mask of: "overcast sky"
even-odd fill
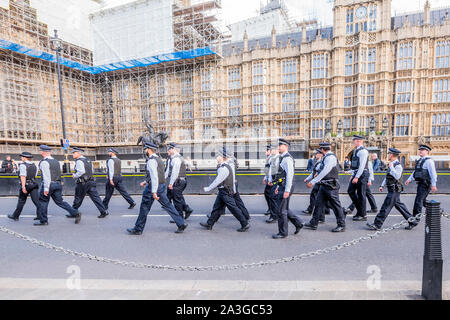
[[[89,26],[88,13],[98,10],[98,5],[94,2],[90,0],[31,0],[31,5],[38,9],[38,19],[43,22],[49,24],[49,30],[58,29],[62,38],[70,42],[92,49],[92,41]],[[332,7],[332,3],[328,0],[285,0],[291,15],[295,20],[317,18],[321,26],[331,26],[333,22]],[[264,5],[268,0],[222,0],[223,9],[222,14],[223,26],[251,17],[256,16],[262,2]],[[422,10],[426,0],[392,0],[392,14]],[[432,8],[445,6],[449,6],[450,0],[430,0]],[[109,6],[122,4],[136,0],[106,0]],[[8,7],[8,0],[0,0],[0,7]],[[202,0],[191,0],[197,2]]]
[[[332,25],[332,21],[333,17],[332,12],[332,3],[328,0],[285,0],[285,2],[288,6],[293,17],[300,20],[315,17],[320,21],[321,25]],[[267,3],[267,0],[222,0],[223,10],[223,19],[226,24],[228,24],[242,20],[256,15],[261,3]],[[392,14],[399,13],[422,10],[426,0],[392,0]],[[434,7],[448,6],[450,2],[447,0],[430,0],[431,6]],[[134,0],[108,0],[106,1],[112,4],[119,4],[129,2]]]

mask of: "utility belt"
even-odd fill
[[[284,186],[286,183],[286,178],[279,178],[276,176],[274,176],[273,180],[273,184],[275,185],[279,185]]]
[[[228,194],[231,195],[235,194],[234,193],[234,192],[233,188],[227,187],[223,186],[225,187],[221,187],[217,189],[220,191],[218,192],[223,191]]]
[[[366,169],[364,169],[362,174],[359,179],[360,179],[365,176],[365,175],[369,173],[369,171],[366,167]],[[354,170],[353,177],[357,176],[356,175],[358,170],[356,170],[358,169]]]
[[[404,190],[404,189],[403,185],[394,184],[392,185],[387,185],[388,192],[403,192]]]
[[[416,174],[415,173],[414,178],[417,183],[427,184],[425,185],[431,185],[431,179],[428,174]]]
[[[82,178],[78,178],[76,181],[77,184],[82,184],[92,181],[94,181],[93,177],[89,178],[85,178],[81,177]]]
[[[25,183],[26,186],[33,185],[37,184],[36,183],[36,181],[34,180],[26,180]],[[17,182],[20,184],[18,185],[21,185],[21,181]]]
[[[337,179],[331,179],[327,180],[323,180],[317,183],[320,185],[331,188],[332,189],[338,189],[340,186]]]

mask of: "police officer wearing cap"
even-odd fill
[[[169,160],[168,158],[165,174],[165,178],[168,182],[168,187],[167,196],[181,216],[186,220],[190,217],[193,211],[186,202],[183,193],[187,186],[186,164],[184,159],[180,154],[178,146],[174,143],[170,143],[168,146],[168,150]]]
[[[353,140],[355,147],[351,161],[351,172],[352,176],[349,183],[348,193],[352,201],[355,205],[357,212],[352,221],[367,221],[366,202],[366,191],[369,180],[368,162],[369,152],[363,145],[364,137],[358,135],[354,135]]]
[[[152,207],[155,200],[159,202],[164,210],[168,213],[175,222],[178,228],[176,232],[178,234],[183,233],[188,226],[180,214],[170,202],[167,196],[167,189],[164,171],[164,165],[162,160],[156,153],[158,146],[152,143],[146,143],[144,149],[148,160],[146,165],[147,175],[147,180],[140,185],[145,188],[143,194],[139,215],[134,228],[127,229],[128,233],[132,235],[142,235],[147,221],[147,217]]]
[[[13,214],[8,215],[8,219],[9,218],[15,221],[18,221],[23,209],[29,194],[31,197],[32,201],[36,207],[36,216],[35,220],[39,220],[38,210],[39,204],[39,185],[36,183],[35,178],[37,174],[37,169],[36,165],[31,162],[33,155],[27,152],[24,152],[20,155],[22,162],[19,166],[19,181],[21,188],[20,188],[18,201],[16,209]]]
[[[75,173],[73,174],[73,178],[76,182],[75,195],[73,204],[73,208],[78,210],[81,206],[86,195],[88,195],[95,205],[100,212],[99,219],[102,219],[109,215],[100,197],[96,188],[96,183],[93,176],[93,166],[91,160],[83,156],[84,150],[75,146],[72,150],[73,157],[75,160]],[[67,218],[77,218],[74,216],[68,215]]]
[[[40,161],[39,166],[42,176],[42,181],[39,193],[40,193],[39,200],[39,217],[40,221],[35,223],[36,226],[43,226],[48,225],[48,217],[47,215],[50,198],[52,198],[57,206],[67,211],[69,215],[75,217],[75,224],[79,224],[81,217],[81,213],[76,209],[72,207],[66,202],[63,200],[62,193],[62,183],[60,163],[51,156],[52,149],[45,145],[41,145],[40,149],[43,160]]]
[[[327,205],[332,209],[336,217],[337,223],[337,227],[331,231],[334,232],[345,232],[345,215],[339,199],[339,192],[340,186],[338,181],[339,177],[339,165],[337,157],[331,150],[331,143],[320,143],[320,149],[324,156],[322,159],[321,164],[320,173],[312,180],[307,184],[308,188],[313,188],[317,183],[319,187],[316,200],[316,206],[311,221],[304,226],[307,228],[313,230],[317,230],[320,218],[323,217]]]
[[[323,154],[321,150],[317,148],[315,156],[315,163],[313,167],[312,172],[303,182],[308,183],[314,179],[321,171],[323,166],[322,165]],[[309,215],[313,214],[314,210],[318,207],[316,200],[320,185],[316,184],[312,189],[310,196],[310,202],[309,206],[303,213]],[[330,210],[327,204],[324,214],[328,215],[330,214]],[[320,224],[325,222],[325,217],[326,216],[322,215],[319,220]]]
[[[284,139],[279,139],[280,164],[278,173],[276,175],[276,186],[275,193],[278,198],[278,234],[271,236],[275,239],[282,239],[288,237],[288,220],[294,225],[296,229],[294,234],[298,234],[303,227],[303,223],[301,219],[292,212],[289,207],[290,199],[294,190],[294,184],[295,166],[294,159],[289,152],[290,142]]]
[[[279,172],[280,158],[278,147],[267,146],[271,148],[270,152],[270,156],[268,160],[268,164],[269,166],[265,177],[263,182],[266,186],[265,191],[266,201],[268,201],[269,212],[270,216],[266,223],[275,223],[278,219],[278,209],[279,211],[278,204],[277,195],[275,194],[276,186],[275,179],[276,181],[276,174]]]
[[[398,149],[390,148],[388,155],[389,164],[386,176],[380,188],[380,192],[383,192],[384,187],[387,187],[388,193],[380,211],[375,219],[374,224],[366,224],[370,230],[380,230],[389,214],[394,207],[399,211],[406,220],[410,219],[412,216],[405,205],[401,202],[400,197],[402,190],[403,192],[402,177],[403,169],[401,164],[398,160],[398,156],[402,153]],[[417,222],[410,223],[405,229],[410,230],[417,226]]]
[[[434,160],[429,157],[429,154],[432,149],[426,145],[419,145],[419,152],[420,158],[417,162],[414,171],[405,184],[408,186],[414,179],[417,184],[417,191],[413,211],[413,215],[416,216],[422,212],[422,209],[431,190],[433,193],[437,192],[437,174]]]
[[[109,204],[110,201],[115,189],[119,192],[124,199],[128,202],[130,210],[134,208],[136,204],[132,197],[128,193],[123,183],[123,178],[121,172],[121,160],[116,156],[120,153],[115,149],[111,147],[108,151],[110,157],[107,161],[107,177],[105,197],[103,201],[103,204],[106,210],[108,210]]]
[[[233,180],[234,182],[233,197],[236,203],[236,204],[241,211],[244,216],[247,220],[251,219],[249,212],[244,203],[240,195],[238,187],[238,182],[236,176],[236,171],[238,167],[238,163],[237,160],[232,152],[229,152],[224,146],[222,154],[223,153],[227,158],[226,162],[230,167],[232,170]],[[221,215],[225,215],[225,206],[222,211]]]
[[[217,175],[215,179],[210,186],[204,188],[204,192],[210,192],[216,188],[218,188],[218,194],[211,213],[206,223],[200,223],[201,226],[208,230],[212,230],[213,227],[223,213],[226,207],[228,208],[232,214],[241,224],[241,228],[236,231],[241,232],[245,232],[251,228],[248,221],[236,203],[234,196],[235,188],[236,187],[233,175],[233,170],[227,162],[229,160],[227,155],[224,150],[217,152],[217,160],[218,164]]]

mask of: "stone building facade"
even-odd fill
[[[369,145],[384,158],[390,146],[402,149],[404,163],[410,164],[419,143],[431,144],[434,155],[450,155],[450,29],[449,8],[431,9],[427,1],[423,11],[391,17],[391,0],[335,0],[333,27],[308,29],[288,34],[280,34],[274,29],[271,36],[266,38],[229,43],[215,42],[212,47],[217,54],[194,59],[124,70],[94,74],[63,67],[63,83],[65,88],[70,138],[76,145],[102,150],[107,144],[130,149],[148,122],[157,130],[167,132],[172,140],[194,149],[203,144],[227,144],[251,158],[258,148],[282,136],[292,140],[297,157],[306,159],[323,139],[332,142],[341,161],[352,149],[351,135],[358,132],[367,136]],[[0,106],[4,113],[3,125],[0,119],[0,146],[7,151],[26,145],[33,149],[42,142],[58,145],[59,113],[55,64],[24,56],[20,53],[0,48],[0,79],[5,86],[10,86],[11,82],[28,83],[34,87],[31,98],[14,90],[0,92]],[[16,128],[17,134],[10,135],[11,127],[7,122],[14,116],[11,99],[21,102],[24,110],[31,106],[40,111],[42,101],[46,100],[46,110],[51,116],[53,129],[48,133],[42,121],[36,121],[36,135],[19,134],[25,131],[27,114],[22,115],[23,123]],[[83,51],[83,59],[92,60],[92,53]],[[28,6],[27,1],[11,0],[16,5]],[[3,19],[0,24],[6,27],[7,21]],[[34,45],[29,40],[21,45]],[[35,97],[35,102],[23,101]],[[38,24],[44,32],[45,26]]]

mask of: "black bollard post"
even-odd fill
[[[426,206],[426,211],[425,242],[425,247],[423,267],[422,296],[427,300],[442,300],[442,284],[443,266],[442,251],[441,228],[441,214],[440,203],[435,201],[427,201]]]

